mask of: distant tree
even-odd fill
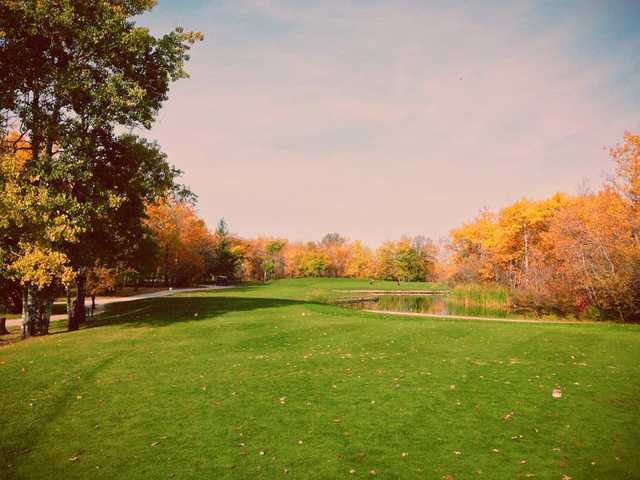
[[[339,233],[333,232],[332,233],[328,233],[324,236],[320,242],[321,246],[338,245],[343,245],[347,242],[347,238],[342,237]]]
[[[242,261],[242,249],[231,235],[226,222],[223,217],[219,222],[213,236],[212,261],[209,271],[213,276],[224,276],[232,280],[236,278]]]
[[[158,260],[158,266],[166,287],[182,286],[195,284],[201,280],[205,274],[207,269],[206,260],[213,250],[213,241],[204,221],[197,216],[195,209],[190,203],[174,199],[166,199],[148,206],[147,210],[148,218],[146,222],[157,244]]]
[[[433,280],[435,276],[437,253],[436,245],[430,240],[419,236],[417,237],[404,237],[398,241],[388,241],[381,245],[376,252],[376,277],[388,280],[421,281]]]
[[[272,240],[267,243],[265,249],[266,257],[264,261],[264,281],[266,282],[269,278],[273,278],[277,273],[277,271],[283,269],[283,261],[281,253],[286,244],[285,240]]]
[[[372,252],[359,241],[355,241],[350,246],[348,259],[345,268],[345,275],[349,277],[362,278],[366,278],[373,275],[375,266],[375,260]]]

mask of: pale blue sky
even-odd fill
[[[139,20],[158,34],[176,25],[204,32],[205,41],[194,49],[188,69],[192,78],[178,82],[149,136],[158,140],[174,164],[186,171],[185,180],[199,196],[199,211],[211,226],[223,215],[237,233],[246,236],[264,234],[302,240],[318,239],[330,230],[373,245],[406,234],[424,234],[438,238],[485,206],[498,208],[525,195],[536,198],[561,190],[572,192],[586,179],[596,187],[611,167],[603,147],[619,143],[625,130],[640,131],[640,0],[600,2],[575,1],[507,2],[343,1],[196,0],[185,2],[160,0],[155,10]]]

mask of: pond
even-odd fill
[[[424,313],[438,315],[450,315],[505,318],[515,315],[507,301],[495,301],[495,299],[486,299],[470,298],[463,295],[442,294],[414,295],[373,295],[360,298],[346,300],[342,302],[345,306],[356,309],[399,312]]]

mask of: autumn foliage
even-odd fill
[[[543,313],[566,314],[640,322],[640,242],[639,238],[640,212],[640,136],[626,133],[623,144],[610,150],[616,165],[616,177],[605,183],[599,191],[573,196],[558,193],[547,199],[537,201],[523,199],[496,212],[483,211],[473,220],[452,231],[446,268],[449,278],[457,282],[486,281],[498,282],[513,288],[519,306]]]

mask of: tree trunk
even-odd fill
[[[23,301],[22,332],[22,338],[25,339],[31,336],[42,335],[48,334],[51,312],[53,301],[52,293],[47,289],[43,290],[39,290],[29,284],[24,290]]]
[[[164,261],[164,284],[165,288],[169,286],[168,275],[168,270],[169,254],[169,250],[168,246],[165,246]]]
[[[52,295],[48,294],[40,300],[38,305],[39,309],[38,319],[39,323],[38,329],[40,335],[47,335],[49,331],[50,320],[52,311],[53,299]]]
[[[529,271],[529,234],[527,225],[525,223],[524,228],[524,281],[525,285],[528,285]]]
[[[85,307],[86,291],[86,276],[83,272],[76,277],[76,298],[74,304],[74,318],[75,322],[79,325],[86,321],[86,311]]]
[[[25,339],[33,335],[34,335],[35,324],[34,295],[34,290],[30,285],[26,285],[23,291],[22,325],[22,338]]]
[[[79,326],[76,320],[74,313],[75,308],[74,307],[74,303],[71,298],[71,293],[69,289],[67,289],[67,303],[68,325],[68,330],[73,331],[78,330]]]
[[[1,317],[0,320],[0,335],[4,335],[9,333],[9,332],[6,327],[6,319],[5,317]]]

